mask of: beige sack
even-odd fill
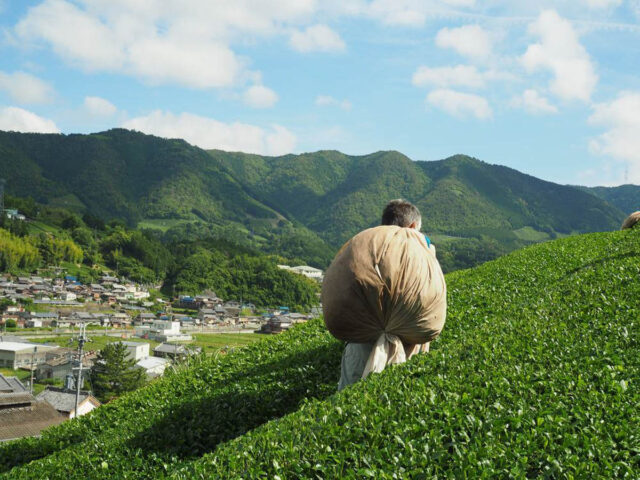
[[[640,221],[640,211],[636,211],[628,216],[626,220],[622,223],[621,230],[628,229],[635,227]]]
[[[341,340],[360,343],[377,343],[377,350],[386,351],[388,363],[399,363],[404,361],[404,352],[400,352],[401,344],[423,344],[432,340],[440,333],[445,323],[446,311],[446,287],[443,274],[433,249],[429,249],[423,235],[413,229],[394,226],[379,226],[359,233],[343,246],[336,256],[326,273],[322,289],[322,301],[325,324],[332,335]],[[380,367],[374,367],[370,371],[381,371]]]

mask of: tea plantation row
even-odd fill
[[[640,467],[640,230],[573,237],[531,247],[479,267],[447,276],[450,304],[447,326],[432,351],[334,395],[341,345],[330,338],[318,321],[224,357],[207,360],[97,410],[94,414],[50,430],[42,439],[22,441],[0,447],[0,462],[7,478],[281,478],[533,478],[637,478]]]
[[[324,398],[334,393],[338,381],[341,344],[330,337],[315,321],[284,335],[271,337],[225,355],[198,359],[190,366],[180,369],[145,387],[97,409],[92,414],[47,430],[40,439],[27,439],[0,445],[0,478],[67,478],[155,478],[180,461],[198,457],[214,449],[220,443],[235,437],[271,419],[279,417],[297,409],[304,398]]]
[[[447,328],[431,353],[388,370],[327,400],[305,403],[299,411],[222,445],[215,451],[173,473],[172,478],[447,478],[640,478],[640,230],[576,237],[532,247],[475,269],[449,275],[450,310]]]

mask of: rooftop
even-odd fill
[[[14,352],[29,351],[33,351],[34,347],[37,347],[39,351],[49,350],[57,347],[58,346],[53,346],[38,344],[29,343],[9,342],[0,341],[0,351],[10,351]]]
[[[136,366],[143,368],[146,370],[160,366],[165,365],[170,363],[170,361],[166,359],[158,357],[149,357],[139,360],[136,364]]]
[[[12,408],[5,410],[0,410],[0,441],[9,440],[20,438],[27,436],[34,436],[39,435],[42,430],[52,425],[62,423],[66,418],[55,410],[52,406],[45,402],[34,401],[33,396],[29,395],[31,403],[30,407],[18,408]]]
[[[75,408],[75,392],[69,391],[59,388],[48,386],[44,391],[39,394],[36,398],[47,402],[51,405],[58,411],[68,413],[72,412]],[[81,391],[79,398],[79,405],[87,399],[87,398],[92,399],[99,405],[98,401],[86,391]]]

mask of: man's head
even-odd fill
[[[421,230],[421,214],[417,207],[409,202],[401,199],[397,199],[389,202],[384,209],[382,216],[381,225],[395,225],[407,228],[413,228],[417,230]]]

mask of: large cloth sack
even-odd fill
[[[623,223],[621,227],[622,230],[629,229],[630,229],[636,226],[640,221],[640,211],[636,211],[628,216]]]
[[[413,229],[394,226],[379,226],[359,233],[343,246],[326,272],[322,289],[322,303],[325,324],[332,335],[341,340],[359,343],[376,343],[377,357],[370,360],[374,363],[385,357],[387,363],[401,363],[406,358],[401,344],[423,344],[432,340],[442,331],[446,316],[446,286],[443,274],[433,249],[429,248],[423,235]],[[380,366],[370,365],[370,371],[381,371]]]

